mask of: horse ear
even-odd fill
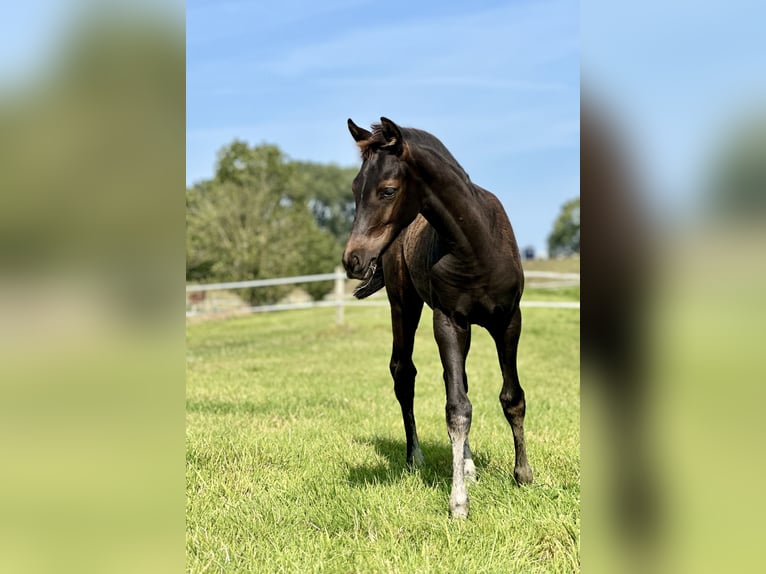
[[[385,117],[381,117],[381,132],[386,142],[381,148],[392,153],[397,156],[401,156],[404,149],[402,133],[399,127],[392,121]]]
[[[349,130],[352,136],[356,142],[365,141],[369,140],[372,136],[371,132],[358,126],[349,118],[347,122]]]

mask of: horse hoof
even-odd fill
[[[533,482],[533,474],[531,469],[527,464],[527,466],[515,468],[514,471],[514,477],[519,485],[530,484]]]
[[[453,519],[463,519],[467,518],[469,510],[469,501],[466,497],[464,501],[457,502],[453,500],[450,500],[450,514]]]
[[[468,515],[468,508],[467,504],[462,506],[458,506],[451,509],[451,519],[467,519]]]
[[[421,468],[425,462],[424,457],[421,450],[418,447],[412,454],[407,462],[411,468]]]
[[[477,482],[477,478],[475,465],[472,459],[464,459],[464,472],[465,480],[469,482],[473,483]]]

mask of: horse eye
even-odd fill
[[[396,194],[397,188],[388,186],[384,188],[381,195],[385,198],[390,198],[394,196]]]

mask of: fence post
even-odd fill
[[[344,325],[344,307],[345,285],[345,279],[346,277],[342,267],[338,266],[335,269],[335,290],[336,312],[336,325]]]

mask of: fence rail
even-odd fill
[[[186,285],[186,293],[216,290],[223,290],[243,288],[250,288],[292,284],[299,284],[313,282],[333,280],[338,280],[341,274],[345,280],[345,274],[337,272],[332,273],[309,275],[291,277],[267,279],[205,284],[191,285]]]
[[[265,312],[325,307],[336,307],[336,322],[341,325],[344,321],[344,307],[349,306],[388,306],[387,300],[371,300],[359,301],[346,295],[346,273],[339,267],[332,273],[254,280],[190,285],[186,285],[186,293],[204,293],[208,291],[221,291],[282,285],[301,284],[323,281],[335,281],[333,298],[328,300],[285,303],[239,308],[240,311],[251,312]],[[529,287],[555,288],[579,285],[580,277],[579,273],[564,273],[541,271],[525,271],[525,279],[547,279],[545,283],[529,283]],[[521,307],[580,309],[580,303],[573,301],[521,301]],[[200,314],[193,308],[187,311],[187,317]]]

